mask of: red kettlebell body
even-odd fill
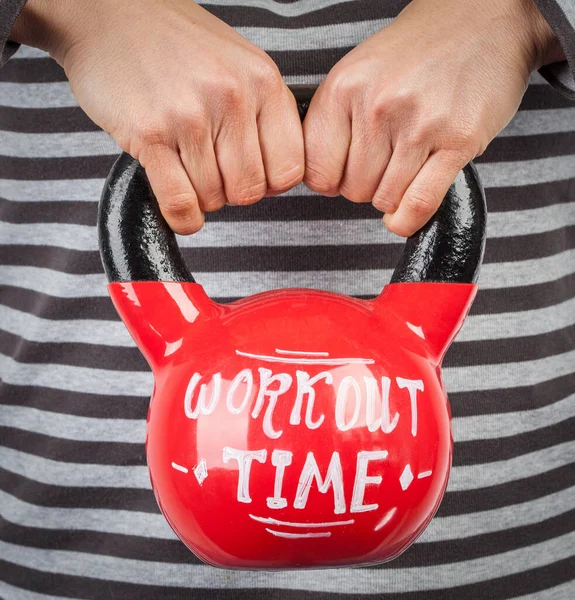
[[[321,567],[380,562],[394,558],[413,542],[436,512],[447,484],[451,460],[450,412],[439,369],[443,354],[463,322],[477,289],[474,284],[402,283],[388,285],[376,300],[365,301],[327,292],[291,289],[264,293],[226,305],[212,302],[197,283],[134,282],[110,284],[110,292],[118,311],[154,370],[155,386],[148,419],[147,454],[152,483],[160,508],[177,534],[192,551],[211,565],[239,568],[268,568]]]

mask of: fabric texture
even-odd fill
[[[25,5],[26,0],[0,0],[0,67],[11,57],[20,45],[7,40],[16,19]]]
[[[97,245],[97,205],[105,178],[120,150],[113,140],[88,119],[73,98],[63,70],[45,53],[23,46],[0,71],[0,596],[4,600],[104,599],[141,600],[358,600],[503,600],[573,600],[575,591],[575,102],[534,73],[516,116],[475,163],[486,190],[489,215],[486,252],[479,280],[479,291],[466,323],[445,358],[443,374],[453,413],[453,468],[445,498],[431,524],[411,548],[394,561],[376,567],[292,572],[223,571],[202,564],[175,536],[158,509],[147,474],[144,445],[148,404],[153,382],[149,368],[120,321],[109,298]],[[178,238],[189,268],[213,299],[223,302],[278,287],[312,287],[371,299],[388,282],[403,242],[385,230],[374,207],[316,195],[300,184],[288,193],[247,207],[229,207],[207,215],[205,228],[193,238]],[[392,21],[406,3],[400,0],[301,0],[293,3],[270,0],[214,1],[203,6],[273,56],[287,83],[318,83],[346,52]],[[569,1],[560,0],[561,13],[572,23]],[[567,35],[563,42],[569,58],[574,39]]]
[[[551,27],[560,42],[566,57],[566,61],[546,66],[539,70],[543,77],[561,92],[575,99],[575,2],[571,0],[533,0]]]

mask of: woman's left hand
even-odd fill
[[[436,211],[460,169],[483,152],[492,139],[505,127],[517,110],[532,71],[545,64],[563,59],[562,51],[549,26],[531,0],[413,0],[390,25],[356,47],[335,65],[316,92],[304,122],[306,161],[305,183],[311,189],[328,196],[342,195],[354,202],[372,202],[375,207],[385,213],[384,222],[391,232],[408,237],[425,224]]]

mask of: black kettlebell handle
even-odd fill
[[[109,281],[163,281],[194,282],[179,250],[175,236],[163,217],[144,170],[138,162],[126,153],[122,153],[113,166],[105,183],[99,207],[98,226],[101,258]],[[391,283],[414,282],[474,283],[477,279],[485,247],[486,209],[485,196],[475,167],[470,162],[458,175],[443,201],[441,207],[424,227],[407,239],[402,255],[391,279]],[[317,86],[293,85],[290,88],[296,99],[299,113],[303,121]]]

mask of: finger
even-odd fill
[[[223,181],[227,203],[234,205],[245,205],[254,203],[263,198],[267,189],[267,184],[259,140],[256,118],[254,112],[246,107],[227,116],[216,135],[214,146],[216,158]]]
[[[312,190],[326,196],[339,196],[340,183],[344,172],[351,139],[351,121],[348,112],[344,110],[343,105],[330,99],[329,90],[320,86],[311,101],[303,126],[305,153],[305,168],[304,183]]]
[[[190,128],[179,142],[181,159],[190,180],[195,190],[200,208],[206,212],[214,211],[226,205],[226,196],[214,149],[214,144],[209,129],[196,129]]]
[[[438,152],[431,155],[406,191],[395,214],[386,214],[382,220],[389,230],[398,235],[408,237],[424,226],[435,213],[440,206],[445,196],[460,170],[466,165],[466,161],[447,152]]]
[[[379,184],[373,196],[372,205],[379,210],[386,213],[392,213],[396,211],[404,194],[429,156],[429,150],[422,145],[417,145],[399,142],[394,150]]]
[[[340,185],[339,191],[346,198],[354,202],[371,202],[385,171],[392,153],[391,141],[386,121],[375,123],[367,123],[364,115],[360,114],[352,118],[352,136],[344,172]]]
[[[302,126],[293,94],[284,86],[281,97],[276,101],[265,102],[258,117],[258,124],[259,140],[267,184],[266,196],[274,195],[289,190],[303,180],[304,172],[304,147]]]
[[[186,235],[199,231],[204,223],[204,216],[199,206],[196,193],[192,184],[176,150],[167,146],[155,145],[142,152],[140,156],[140,162],[144,167],[151,186],[158,201],[162,214],[173,231],[179,234]]]

